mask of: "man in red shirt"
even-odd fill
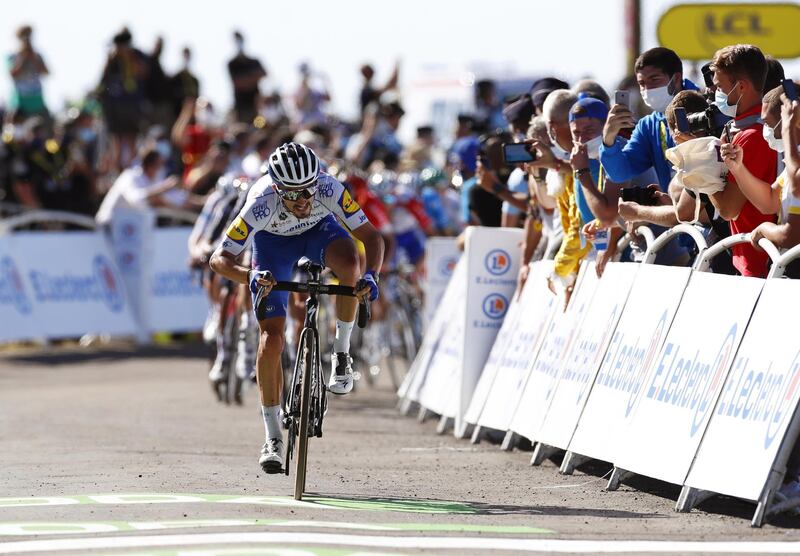
[[[731,144],[741,147],[740,151],[725,143],[724,133],[721,157],[743,156],[742,163],[755,176],[767,185],[774,182],[777,172],[777,154],[763,138],[760,117],[762,93],[767,71],[766,59],[760,49],[752,45],[733,45],[721,49],[715,53],[711,66],[714,73],[713,81],[716,87],[715,103],[722,113],[735,118],[733,129],[736,133]],[[728,173],[726,189],[710,197],[723,219],[730,221],[731,233],[749,233],[764,221],[775,222],[775,215],[763,215],[750,201],[739,187],[733,175]],[[756,250],[749,243],[733,247],[733,266],[744,276],[766,277],[768,258],[765,252]]]

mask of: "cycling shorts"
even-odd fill
[[[253,267],[259,270],[269,270],[277,281],[292,281],[295,263],[304,256],[314,262],[325,265],[325,253],[329,245],[340,238],[350,239],[348,232],[341,226],[333,215],[328,215],[310,229],[298,235],[286,236],[277,235],[264,231],[257,232],[253,239]],[[289,292],[283,291],[272,291],[266,297],[259,310],[255,310],[258,321],[269,318],[285,316],[288,304]],[[251,295],[255,304],[255,294]]]
[[[402,251],[405,255],[408,262],[416,265],[424,255],[424,238],[421,233],[416,230],[411,230],[395,236],[397,247],[397,251]]]

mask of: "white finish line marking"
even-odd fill
[[[153,536],[125,536],[109,538],[77,538],[0,543],[0,554],[156,547],[209,545],[255,544],[347,546],[406,549],[495,550],[565,553],[709,553],[762,554],[791,554],[800,552],[800,542],[696,542],[565,540],[510,538],[443,537],[403,537],[299,533],[233,533]]]

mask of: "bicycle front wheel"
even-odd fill
[[[317,341],[315,333],[312,329],[307,329],[303,335],[302,365],[303,371],[302,377],[299,436],[298,441],[298,449],[296,461],[294,499],[301,500],[305,489],[307,468],[307,457],[309,436],[310,414],[312,410],[310,397],[312,384],[314,377],[317,355],[316,351]]]

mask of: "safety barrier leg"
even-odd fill
[[[454,435],[457,439],[463,439],[471,436],[471,431],[470,427],[473,426],[466,422],[462,422],[459,427],[456,428]]]
[[[483,435],[482,431],[482,427],[479,425],[475,425],[473,429],[472,435],[470,440],[472,444],[476,445],[480,443]]]
[[[606,490],[611,491],[616,491],[619,487],[621,483],[635,474],[633,473],[617,467],[614,467],[612,474],[607,485]]]
[[[715,493],[691,487],[685,486],[682,489],[676,504],[675,509],[677,512],[686,513],[690,511],[695,507],[704,501],[715,495]]]
[[[414,410],[415,402],[409,398],[405,398],[400,400],[399,409],[402,415],[407,416]]]
[[[437,434],[442,435],[446,433],[454,424],[454,419],[450,417],[445,416],[441,416],[436,430]]]
[[[433,414],[428,409],[420,405],[417,417],[418,422],[423,423]]]
[[[533,452],[530,463],[531,466],[538,466],[557,453],[560,450],[552,446],[546,445],[541,443],[537,443]]]
[[[565,475],[572,475],[577,467],[591,460],[591,458],[577,454],[571,451],[567,451],[562,462],[559,472]]]
[[[504,451],[512,451],[516,445],[518,437],[515,432],[508,430],[506,434],[501,445],[501,449]]]

